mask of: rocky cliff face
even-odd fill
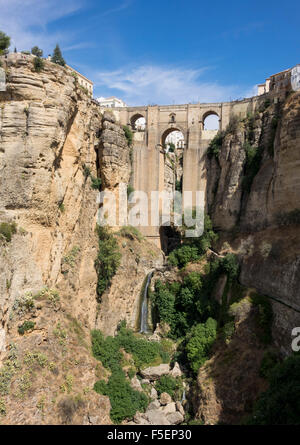
[[[283,103],[267,103],[255,115],[238,124],[234,130],[226,134],[217,157],[212,157],[208,165],[208,203],[214,225],[221,231],[221,240],[231,240],[234,251],[240,255],[242,266],[240,280],[244,285],[256,288],[262,293],[280,300],[287,305],[274,302],[274,334],[277,344],[285,354],[290,353],[291,329],[300,324],[300,295],[299,289],[300,281],[300,225],[300,207],[298,198],[300,190],[299,172],[300,162],[299,148],[300,144],[299,124],[300,120],[300,93],[292,93]],[[251,147],[256,147],[259,154],[251,165],[250,153]]]
[[[75,78],[62,67],[46,62],[42,73],[34,72],[32,56],[22,58],[12,55],[3,63],[7,74],[7,91],[0,93],[0,222],[16,231],[9,242],[2,234],[0,242],[0,361],[12,370],[6,389],[1,386],[5,377],[0,373],[0,400],[6,417],[1,418],[3,423],[109,423],[109,400],[91,392],[99,367],[89,352],[89,331],[95,327],[98,310],[96,294],[97,278],[94,263],[98,248],[98,239],[95,231],[98,207],[97,201],[98,191],[92,188],[92,178],[101,177],[103,188],[115,189],[120,181],[127,183],[130,175],[129,150],[123,130],[107,112],[103,116],[99,109],[78,85]],[[33,375],[37,375],[35,383],[22,392],[24,411],[19,413],[19,389],[24,379],[31,380]],[[17,331],[27,320],[35,324],[34,330],[26,324],[24,336]],[[58,306],[51,307],[54,293]],[[17,363],[12,363],[12,351]],[[40,376],[47,373],[45,382]],[[79,362],[74,369],[74,360]],[[39,360],[43,354],[45,362]],[[43,409],[38,408],[39,402]]]

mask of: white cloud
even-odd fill
[[[0,0],[0,29],[7,33],[12,39],[12,47],[16,46],[18,50],[29,49],[33,46],[37,45],[43,48],[48,53],[58,41],[68,41],[70,36],[63,31],[58,33],[48,33],[47,25],[52,22],[76,11],[81,7],[81,0],[66,0],[62,1],[54,0]]]
[[[245,97],[245,89],[238,86],[230,85],[226,86],[213,81],[204,81],[200,78],[208,68],[198,69],[191,69],[168,67],[163,67],[155,65],[143,65],[143,66],[131,68],[123,68],[119,70],[110,72],[98,72],[95,76],[95,82],[99,94],[118,95],[130,105],[154,104],[164,104],[200,102],[214,102],[225,101]]]

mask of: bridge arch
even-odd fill
[[[179,148],[184,148],[184,145],[185,147],[187,141],[187,137],[185,129],[178,125],[170,127],[169,126],[162,131],[161,133],[160,144],[163,146],[161,147],[165,147],[168,136],[175,132],[178,132],[182,134],[183,141],[183,147],[181,147]]]
[[[220,116],[218,112],[214,110],[209,110],[204,113],[202,117],[202,121],[203,129],[204,131],[209,130],[219,130],[220,128]]]
[[[141,126],[145,127],[142,129],[145,129],[146,125],[146,119],[144,115],[140,113],[134,113],[130,118],[130,124],[133,130],[138,130],[139,128],[137,127]],[[142,122],[141,123],[141,124],[138,123]]]

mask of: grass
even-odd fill
[[[11,242],[12,238],[13,235],[17,233],[17,228],[16,223],[9,223],[3,222],[1,223],[0,224],[0,234],[7,242]]]

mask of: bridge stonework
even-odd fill
[[[220,130],[224,130],[227,126],[232,115],[236,115],[242,118],[255,110],[259,97],[254,97],[240,101],[220,103],[161,106],[151,106],[116,108],[112,110],[121,124],[129,126],[133,131],[133,165],[132,184],[135,190],[147,192],[149,203],[149,221],[147,227],[139,227],[143,235],[153,240],[161,248],[161,233],[159,227],[151,227],[150,222],[150,203],[151,191],[164,191],[164,174],[165,154],[163,145],[166,137],[172,130],[178,130],[183,133],[185,142],[183,152],[183,174],[182,191],[203,191],[206,197],[206,152],[210,142],[219,130],[204,130],[204,119],[211,114],[219,116]],[[144,131],[134,129],[134,121],[143,116],[147,122]]]

